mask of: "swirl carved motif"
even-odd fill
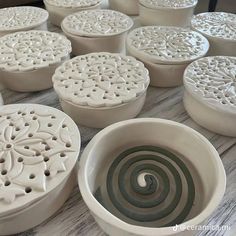
[[[196,5],[198,1],[196,0],[140,0],[140,3],[145,6],[153,8],[158,7],[178,8],[181,8],[188,7]]]
[[[101,0],[78,0],[80,1],[76,0],[44,0],[49,4],[50,4],[54,6],[63,7],[89,7],[94,6],[100,4]]]

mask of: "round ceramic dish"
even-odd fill
[[[138,0],[109,0],[109,5],[111,9],[116,10],[120,12],[122,12],[128,15],[138,15],[139,13]]]
[[[47,26],[48,12],[45,10],[40,8],[28,6],[25,6],[21,7],[13,7],[0,9],[0,37],[5,35],[11,33],[19,31],[25,31],[34,29],[37,30],[47,30]]]
[[[133,26],[133,22],[131,18],[119,12],[110,10],[90,10],[76,13],[68,16],[63,20],[62,25],[62,29],[65,34],[70,40],[72,44],[72,51],[74,55],[81,55],[94,52],[104,52],[119,53],[124,51],[125,47],[125,41],[127,34],[128,30]]]
[[[185,93],[184,100],[185,107],[190,116],[198,123],[202,126],[214,132],[224,135],[236,137],[236,128],[235,124],[236,116],[236,57],[217,56],[215,57],[209,57],[203,58],[192,63],[186,70],[184,76]]]
[[[96,9],[100,8],[101,0],[44,0],[44,2],[45,6],[49,13],[49,19],[52,24],[59,26],[61,26],[61,23],[64,18],[69,15],[79,11]]]
[[[209,12],[207,13],[202,13],[194,16],[191,22],[191,25],[193,29],[199,32],[209,39],[210,46],[209,55],[215,56],[216,55],[232,56],[236,56],[236,16],[235,14],[220,12]]]
[[[60,99],[61,105],[63,110],[72,117],[75,122],[89,127],[102,128],[115,122],[135,117],[139,113],[143,106],[145,100],[147,88],[149,84],[149,79],[148,72],[142,63],[131,57],[124,56],[120,54],[102,53],[93,53],[86,55],[76,57],[66,62],[57,69],[53,77],[54,88]]]
[[[75,180],[76,164],[80,149],[80,134],[76,125],[71,118],[57,109],[45,106],[33,104],[18,104],[16,105],[8,105],[0,107],[0,127],[1,129],[0,142],[0,235],[6,235],[19,233],[40,224],[58,210],[64,203],[68,197],[76,182]]]
[[[0,65],[1,81],[5,87],[13,90],[22,92],[37,91],[43,90],[52,87],[52,82],[51,78],[56,69],[61,63],[70,58],[71,46],[70,41],[60,34],[43,31],[27,31],[25,32],[19,32],[3,36],[0,40]]]
[[[176,235],[180,236],[193,235],[195,231],[186,232],[182,226],[196,226],[203,223],[212,213],[216,209],[224,194],[226,183],[226,177],[223,165],[217,152],[207,139],[197,132],[187,126],[171,121],[159,119],[148,118],[130,120],[117,123],[106,128],[97,134],[88,145],[84,151],[80,161],[78,178],[80,190],[83,198],[100,227],[109,235],[120,235],[129,236],[133,235],[152,236]],[[174,227],[176,223],[180,227]]]
[[[183,80],[183,73],[188,64],[197,59],[206,55],[209,48],[209,44],[206,38],[199,33],[182,28],[176,27],[148,26],[135,29],[127,36],[127,53],[141,60],[149,71],[151,80],[151,85],[162,87],[171,87],[181,85]]]
[[[170,26],[174,26],[185,27],[190,26],[192,16],[193,16],[195,6],[197,5],[198,0],[139,0],[139,19],[141,24],[144,25],[151,25]]]

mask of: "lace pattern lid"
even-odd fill
[[[0,216],[7,214],[13,213],[38,200],[45,196],[63,182],[68,177],[75,165],[77,160],[80,148],[80,135],[77,127],[70,117],[57,109],[45,106],[33,104],[15,104],[0,107],[0,201]]]
[[[79,8],[85,8],[95,6],[101,3],[101,0],[43,0],[47,3],[54,6],[68,8],[78,7]]]
[[[198,59],[206,54],[209,48],[209,44],[207,39],[203,36],[197,32],[182,28],[176,27],[152,26],[148,26],[146,27],[141,27],[134,30],[128,35],[127,44],[128,48],[132,53],[135,57],[155,63],[172,64],[180,64]]]
[[[124,56],[119,54],[103,53],[92,53],[82,56],[76,57],[62,64],[56,71],[53,77],[54,87],[60,98],[73,103],[74,104],[82,106],[99,107],[111,107],[132,101],[145,92],[149,84],[149,77],[147,69],[145,68],[143,64],[132,57]]]
[[[220,12],[209,12],[207,13],[202,13],[197,15],[193,17],[191,24],[193,29],[196,30],[205,35],[223,39],[236,41],[236,16],[235,14]]]
[[[29,7],[23,6],[25,7],[13,7],[0,9],[0,31],[12,31],[19,30],[36,27],[37,26],[47,21],[48,17],[48,12],[45,10],[40,8],[27,6]]]
[[[66,17],[62,23],[62,27],[68,32],[72,34],[83,36],[110,36],[120,34],[129,30],[133,26],[133,22],[131,18],[122,13],[116,11],[108,10],[90,10],[88,11],[84,11],[73,14]]]
[[[53,33],[44,31],[27,31],[25,32],[19,32],[7,35],[1,38],[0,39],[0,69],[8,71],[28,71],[37,69],[49,66],[60,62],[67,58],[71,51],[71,44],[69,40],[64,36],[57,33]]]
[[[203,103],[207,104],[220,110],[227,111],[236,114],[236,57],[217,56],[215,57],[208,57],[200,59],[194,62],[188,66],[185,72],[184,77],[184,84],[187,91]]]

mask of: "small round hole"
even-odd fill
[[[24,146],[24,149],[29,149],[29,146]]]
[[[7,174],[7,170],[2,170],[1,173],[1,175],[6,175]]]
[[[26,187],[25,190],[26,193],[30,193],[32,190],[30,187]]]
[[[44,157],[44,162],[50,161],[49,160],[49,158],[48,157]]]
[[[49,170],[45,170],[44,172],[45,176],[50,176],[50,171]]]
[[[29,132],[28,137],[33,137],[33,135],[34,134],[30,133]]]
[[[72,146],[71,145],[70,143],[66,143],[66,147],[68,148]]]
[[[51,116],[51,119],[56,119],[56,117],[55,116]]]
[[[27,123],[25,123],[25,126],[29,126],[29,124]]]
[[[56,141],[58,139],[56,138],[58,137],[54,136],[53,135],[52,140]]]
[[[7,144],[6,147],[7,148],[11,148],[13,146],[11,144]]]
[[[36,156],[40,156],[41,155],[39,151],[36,151],[35,154]]]
[[[21,157],[19,157],[18,160],[18,162],[23,162],[23,158]]]
[[[4,158],[0,158],[0,163],[4,163],[5,161],[5,159]]]
[[[37,120],[37,117],[35,116],[31,119],[36,120]]]
[[[66,156],[65,153],[60,153],[60,157],[65,157]]]
[[[31,110],[30,114],[34,114],[36,112],[32,111]]]
[[[8,186],[12,183],[9,181],[5,181],[4,185],[7,186]]]
[[[49,124],[46,126],[51,127],[54,126],[50,123],[47,123]]]
[[[67,127],[64,123],[62,126],[62,128],[66,128]]]
[[[45,147],[46,152],[47,151],[51,149],[50,148],[47,144]]]
[[[34,174],[30,174],[29,178],[32,179],[36,178],[35,177],[35,175]]]

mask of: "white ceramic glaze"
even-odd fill
[[[172,121],[150,118],[144,118],[125,121],[114,124],[104,129],[95,136],[84,150],[80,161],[78,177],[79,185],[82,196],[84,200],[98,224],[108,235],[117,236],[121,235],[128,236],[163,236],[169,235],[188,236],[196,234],[196,231],[181,230],[179,226],[175,231],[173,227],[147,227],[139,226],[125,222],[108,211],[97,201],[94,195],[97,190],[99,181],[103,182],[106,177],[108,168],[115,159],[118,154],[130,148],[145,145],[160,146],[178,153],[180,157],[185,158],[185,162],[192,166],[192,173],[196,170],[199,176],[202,187],[201,195],[197,192],[202,205],[200,209],[198,207],[198,213],[181,223],[181,226],[195,226],[203,223],[213,212],[217,207],[221,200],[224,194],[226,183],[226,177],[223,165],[217,152],[210,142],[200,134],[187,126]],[[120,189],[117,185],[113,189]],[[130,212],[134,209],[132,205]],[[170,141],[175,139],[175,143]]]
[[[197,31],[204,35],[204,36],[208,38],[210,45],[209,55],[214,56],[236,56],[236,15],[231,13],[219,12],[209,12],[205,13],[201,13],[193,17],[191,24],[192,29]]]
[[[37,91],[46,89],[52,87],[52,83],[51,78],[56,68],[63,62],[70,57],[71,47],[70,41],[60,34],[43,31],[27,31],[23,32],[19,32],[3,36],[0,40],[1,47],[0,50],[0,62],[1,82],[8,88],[17,91],[25,92],[28,91]]]
[[[45,220],[61,207],[69,195],[74,185],[74,173],[80,149],[80,134],[78,129],[74,122],[64,113],[54,108],[35,104],[19,104],[15,105],[8,105],[0,107],[1,131],[0,142],[1,146],[0,159],[0,235],[4,235],[15,234],[26,230],[40,223]]]
[[[0,94],[0,105],[4,105],[4,103],[1,93]]]
[[[168,26],[172,26],[185,27],[190,26],[192,16],[193,16],[195,6],[197,5],[198,0],[139,0],[139,19],[141,24],[144,25],[153,25]]]
[[[95,52],[104,52],[119,53],[124,51],[125,45],[125,40],[128,30],[133,26],[133,22],[131,18],[119,12],[110,10],[90,10],[88,11],[82,11],[68,16],[63,20],[62,25],[62,29],[66,36],[71,40],[72,44],[72,50],[74,55],[81,55],[90,53]]]
[[[236,128],[235,124],[236,116],[236,57],[217,56],[215,57],[208,57],[200,59],[192,63],[186,70],[184,76],[185,93],[184,100],[185,107],[190,116],[198,123],[204,127],[214,132],[224,135],[236,137]]]
[[[53,77],[54,88],[60,99],[63,110],[73,118],[78,123],[87,126],[101,128],[118,121],[134,117],[139,113],[144,103],[147,88],[149,84],[149,78],[148,73],[143,64],[132,57],[124,56],[120,54],[102,53],[93,53],[76,57],[64,63],[58,68],[57,68]]]
[[[24,6],[20,7],[12,7],[0,9],[0,37],[13,32],[30,30],[34,29],[35,30],[47,30],[47,26],[48,12],[45,10],[40,8],[28,6]]]
[[[59,26],[61,26],[61,23],[65,17],[71,14],[75,13],[79,11],[96,9],[100,8],[101,2],[101,0],[44,0],[44,3],[46,8],[49,13],[49,19],[52,24]]]
[[[138,28],[129,33],[127,40],[127,52],[131,55],[142,61],[150,72],[151,85],[162,87],[169,87],[181,85],[182,81],[183,73],[188,64],[197,59],[205,56],[209,48],[209,44],[206,38],[196,32],[187,29],[176,27],[152,26]]]
[[[128,15],[138,15],[139,13],[138,0],[109,0],[109,5],[111,9],[116,10],[120,12],[122,12]]]

